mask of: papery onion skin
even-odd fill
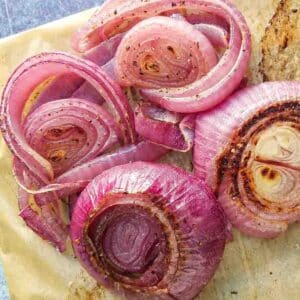
[[[135,127],[138,134],[145,139],[162,146],[176,151],[187,152],[193,147],[195,115],[187,115],[185,116],[167,111],[156,106],[147,104],[140,104],[135,111]]]
[[[71,71],[87,80],[97,88],[100,94],[105,98],[107,102],[113,109],[110,113],[114,113],[116,119],[122,131],[124,142],[135,141],[133,113],[120,87],[112,80],[95,64],[67,54],[58,53],[43,53],[30,58],[17,68],[10,78],[4,90],[1,105],[1,114],[2,118],[1,127],[4,138],[13,153],[34,173],[39,175],[42,181],[46,183],[53,179],[53,171],[49,162],[31,148],[25,138],[22,132],[22,115],[25,104],[32,91],[37,85],[53,75],[58,76]]]
[[[300,186],[300,158],[300,82],[270,82],[243,89],[231,96],[228,101],[219,106],[208,114],[204,113],[198,115],[196,123],[196,131],[194,155],[195,174],[213,188],[231,223],[245,233],[256,237],[269,238],[276,237],[287,229],[288,224],[300,220],[300,202],[299,198]]]
[[[216,269],[222,256],[228,232],[227,221],[212,194],[203,183],[191,175],[180,169],[166,165],[137,162],[112,168],[94,179],[80,195],[74,209],[71,222],[71,237],[75,253],[82,264],[97,281],[121,295],[131,299],[189,299],[193,299],[209,281]]]
[[[116,61],[123,62],[116,65],[116,72],[121,84],[143,86],[143,80],[152,85],[153,89],[141,89],[141,94],[144,98],[170,111],[185,113],[191,113],[208,110],[224,100],[238,87],[247,69],[251,53],[251,42],[250,33],[244,18],[236,8],[228,1],[214,0],[215,1],[201,0],[172,1],[164,0],[151,0],[146,2],[140,1],[108,1],[95,13],[85,26],[74,35],[73,45],[76,50],[83,52],[120,32],[128,31],[125,37],[132,31],[137,35],[134,44],[139,46],[129,50],[134,52],[131,57],[138,55],[141,50],[146,54],[147,50],[139,47],[145,42],[150,43],[152,35],[146,34],[147,38],[142,35],[143,29],[136,33],[134,28],[139,28],[139,22],[150,22],[145,19],[160,15],[171,16],[175,14],[181,14],[188,22],[191,18],[196,24],[198,21],[215,26],[219,23],[225,23],[228,27],[229,36],[228,41],[228,46],[215,67],[201,77],[196,79],[192,83],[188,80],[186,85],[181,86],[180,81],[176,82],[174,78],[163,85],[154,80],[142,70],[142,64],[136,63],[141,69],[140,75],[131,76],[133,59],[128,60],[128,54],[124,51],[118,50]],[[165,22],[160,31],[160,38],[153,34],[153,42],[163,39],[170,39],[175,35],[171,34],[173,26],[169,26],[171,22],[175,22],[173,18],[159,17],[154,17],[170,19]],[[222,34],[215,27],[209,29],[206,25],[206,29],[212,39],[211,43],[216,45],[216,35],[220,44]],[[176,47],[172,46],[176,53],[181,51],[188,40],[180,38],[176,41]],[[121,43],[119,49],[129,49],[130,44]],[[206,17],[201,20],[201,15],[212,14],[211,21]],[[151,65],[156,65],[151,57]],[[196,29],[191,28],[190,35]],[[159,51],[154,47],[154,54]],[[192,26],[185,22],[187,28]],[[126,75],[125,69],[131,71]],[[224,35],[227,29],[224,25]],[[215,19],[221,21],[215,23]],[[154,69],[160,71],[160,67]],[[185,21],[179,20],[179,23]],[[166,57],[167,50],[164,54]]]

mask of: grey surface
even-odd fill
[[[4,278],[3,270],[1,266],[1,262],[0,265],[0,300],[5,300],[9,299],[8,292],[6,285],[5,276]]]
[[[99,0],[22,0],[0,0],[0,38],[49,22],[80,11],[89,8],[99,5],[103,1]],[[5,300],[9,299],[8,292],[0,261],[0,300]]]
[[[80,11],[89,8],[96,6],[103,1],[99,0],[23,0],[0,0],[0,37],[7,36],[48,22]]]

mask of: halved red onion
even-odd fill
[[[250,58],[251,44],[250,34],[246,23],[242,15],[230,2],[221,0],[189,0],[183,1],[179,0],[119,1],[106,1],[85,26],[74,35],[73,46],[79,51],[84,51],[119,33],[128,31],[121,42],[116,55],[116,74],[122,85],[145,87],[140,91],[143,97],[171,111],[186,113],[191,113],[206,110],[221,102],[237,88],[245,73]],[[215,66],[213,46],[219,44],[228,44],[227,48]],[[170,17],[175,14],[181,14],[187,21]],[[159,15],[164,15],[169,17],[153,17]],[[193,26],[186,21],[192,22]],[[228,31],[229,37],[225,36]]]
[[[300,220],[300,82],[270,82],[243,89],[233,95],[224,103],[208,113],[202,113],[198,115],[196,123],[196,133],[194,155],[194,163],[196,174],[213,188],[231,223],[244,232],[253,236],[269,238],[276,236],[287,229],[288,224]]]
[[[193,147],[195,115],[184,115],[173,113],[156,106],[143,103],[137,107],[135,117],[135,124],[136,132],[142,137],[152,142],[160,145],[164,147],[178,151],[185,152],[189,151]]]
[[[72,216],[71,225],[71,238],[75,253],[82,264],[93,277],[100,283],[118,293],[131,299],[193,299],[207,283],[214,273],[222,256],[228,232],[227,222],[213,195],[202,182],[191,175],[180,169],[166,165],[137,162],[110,169],[94,179],[81,194],[77,200]]]
[[[41,180],[46,183],[53,179],[53,171],[50,163],[30,146],[24,135],[22,125],[22,116],[25,103],[36,86],[50,77],[72,72],[85,79],[95,87],[111,108],[110,113],[114,115],[116,121],[119,125],[124,141],[129,142],[134,140],[134,132],[133,115],[127,100],[120,87],[101,70],[98,66],[91,62],[63,53],[44,53],[30,58],[20,65],[12,75],[4,90],[1,105],[1,115],[3,119],[1,124],[3,135],[8,145],[14,154],[34,173],[39,175]]]

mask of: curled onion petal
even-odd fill
[[[127,31],[140,21],[147,18],[159,15],[164,15],[169,16],[182,14],[192,24],[202,23],[218,25],[225,29],[229,26],[220,15],[219,11],[224,5],[221,0],[199,1],[189,0],[185,1],[179,0],[153,0],[143,1],[121,0],[110,0],[104,2],[102,5],[86,23],[73,35],[72,42],[72,47],[79,52],[85,52],[102,42],[116,35]],[[216,12],[206,11],[205,6],[211,6],[212,4],[217,6]],[[227,0],[225,5],[230,5]]]
[[[151,143],[146,141],[142,141],[137,144],[123,147],[112,153],[102,155],[85,163],[73,168],[56,178],[54,182],[37,190],[33,190],[26,187],[22,180],[17,177],[17,180],[20,186],[29,193],[36,195],[51,192],[57,192],[58,196],[62,198],[73,194],[82,191],[92,179],[106,170],[115,166],[137,161],[146,161],[151,162],[159,159],[169,151],[168,149]]]
[[[68,234],[67,227],[62,227],[60,223],[57,223],[55,210],[53,208],[53,204],[51,203],[43,206],[36,209],[32,208],[33,199],[35,196],[31,195],[22,189],[20,188],[18,192],[18,197],[20,213],[19,214],[23,219],[28,227],[38,234],[41,238],[49,242],[61,252],[64,252],[66,249],[66,241]]]
[[[300,111],[300,82],[270,82],[243,89],[231,96],[226,102],[219,106],[208,114],[204,113],[199,114],[197,118],[194,157],[194,163],[196,175],[207,182],[214,190],[231,223],[247,234],[259,237],[269,238],[274,237],[285,231],[289,223],[300,220]]]
[[[42,105],[35,110],[26,118],[24,125],[25,138],[31,147],[51,163],[55,177],[75,166],[94,158],[116,144],[118,140],[117,134],[122,136],[112,116],[108,113],[100,106],[84,100],[70,98],[60,100],[52,101]]]
[[[59,200],[54,193],[48,193],[40,195],[31,195],[21,188],[18,189],[18,199],[20,212],[19,214],[23,219],[27,225],[41,237],[49,242],[61,252],[65,251],[66,247],[66,241],[68,234],[68,227],[63,218]],[[37,188],[42,187],[42,182],[28,170],[28,169],[18,158],[14,157],[14,174],[23,180],[25,185]]]
[[[244,18],[236,8],[228,0],[188,0],[184,1],[178,0],[173,1],[165,0],[133,1],[107,1],[94,15],[84,27],[74,36],[73,45],[76,49],[83,52],[104,40],[121,32],[125,32],[144,19],[162,14],[166,15],[181,14],[188,20],[193,17],[195,23],[201,23],[201,19],[209,19],[202,16],[212,15],[211,24],[220,26],[229,32],[228,46],[216,65],[205,75],[191,83],[179,87],[172,81],[166,81],[164,88],[154,89],[144,89],[140,91],[143,97],[171,111],[186,113],[192,113],[209,109],[221,102],[237,88],[246,71],[251,53],[251,42],[250,33]],[[141,44],[148,42],[152,35],[141,34],[135,40],[135,44],[139,46],[138,39]],[[178,38],[174,47],[177,51],[184,49],[185,40]],[[125,85],[136,84],[142,87],[143,82],[129,79]],[[142,55],[139,48],[129,50],[135,54],[125,54],[124,59],[128,55]],[[161,39],[171,38],[167,31],[161,33]],[[143,49],[143,54],[147,56],[147,50]],[[129,70],[133,69],[131,65],[126,65]],[[175,36],[181,36],[181,30]],[[124,61],[119,56],[118,61]],[[227,24],[222,27],[222,23]],[[126,69],[125,65],[121,68]],[[132,63],[132,59],[128,62]]]
[[[214,273],[219,263],[223,253],[227,234],[227,220],[212,194],[201,181],[182,170],[168,165],[136,162],[131,164],[115,167],[103,173],[94,179],[80,195],[74,209],[71,222],[70,233],[75,253],[82,264],[93,277],[100,283],[120,294],[131,299],[188,299],[193,299],[207,283]]]
[[[147,104],[143,104],[137,107],[135,118],[135,127],[138,134],[142,137],[152,142],[177,151],[186,152],[190,150],[193,145],[195,116],[191,115],[183,116],[179,114],[173,113],[152,105]]]
[[[70,97],[74,98],[78,98],[88,100],[92,102],[100,104],[105,101],[101,96],[97,90],[89,83],[77,75],[70,73],[63,75],[59,76],[53,80],[45,87],[37,98],[36,102],[33,107],[33,109],[39,106],[52,100],[64,99]],[[112,59],[121,40],[123,36],[122,34],[114,36],[110,39],[105,41],[96,47],[88,51],[83,57],[84,58],[93,62],[99,66],[103,66]]]
[[[117,123],[118,123],[122,132],[122,137],[126,143],[134,140],[134,126],[133,114],[127,100],[120,87],[103,72],[98,66],[91,62],[62,53],[44,53],[26,60],[23,64],[18,67],[9,80],[4,90],[1,105],[2,126],[3,135],[8,145],[14,154],[34,173],[39,175],[42,181],[46,183],[53,179],[53,171],[50,163],[33,149],[30,147],[23,134],[21,118],[25,104],[32,90],[40,83],[52,76],[57,76],[71,72],[76,74],[91,83],[99,92],[111,108],[111,113],[113,113]]]
[[[177,87],[184,86],[195,81],[205,75],[217,62],[217,57],[216,52],[209,40],[199,31],[186,21],[167,17],[160,16],[143,20],[126,33],[117,50],[115,68],[118,80],[122,86],[134,86],[146,88],[173,87]],[[180,46],[177,42],[180,41]]]

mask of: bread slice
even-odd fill
[[[268,26],[262,39],[262,59],[260,65],[260,71],[263,77],[264,81],[283,80],[300,80],[300,0],[281,0],[275,13]]]

